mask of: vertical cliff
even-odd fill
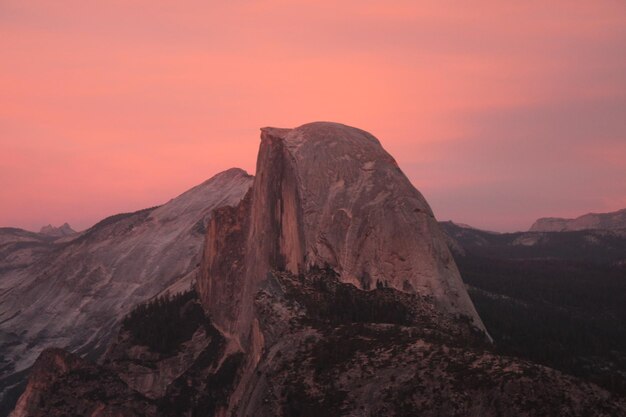
[[[362,130],[335,123],[316,122],[293,129],[262,128],[256,176],[250,193],[237,208],[226,208],[216,213],[209,227],[199,285],[199,292],[204,305],[211,314],[216,325],[246,350],[254,327],[253,297],[271,270],[287,271],[296,274],[306,273],[311,267],[332,267],[339,275],[342,282],[350,283],[361,289],[370,290],[379,285],[418,295],[435,306],[438,311],[453,316],[465,316],[476,328],[484,329],[463,284],[431,209],[376,138]]]

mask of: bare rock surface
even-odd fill
[[[417,191],[375,137],[362,130],[336,123],[316,122],[293,129],[262,128],[256,176],[250,194],[238,208],[230,208],[216,214],[209,226],[201,275],[198,284],[201,299],[213,318],[215,325],[247,349],[249,338],[257,334],[250,301],[271,269],[286,270],[296,274],[305,272],[313,266],[330,266],[340,274],[340,280],[366,290],[374,289],[377,284],[422,296],[440,311],[450,315],[468,317],[473,325],[482,330],[483,326],[468,296],[439,226],[423,196]],[[250,341],[253,350],[258,349],[259,339]]]
[[[120,331],[104,356],[104,364],[118,375],[127,385],[149,398],[156,399],[164,396],[168,386],[187,371],[210,346],[222,344],[221,337],[210,324],[194,293],[188,290],[172,297],[165,295],[148,304],[149,308],[138,307],[122,323]],[[164,314],[157,315],[158,310],[171,305]],[[168,339],[166,343],[161,342],[161,339]]]
[[[29,266],[37,261],[51,251],[53,247],[50,242],[54,239],[40,234],[16,228],[6,228],[0,228],[0,276],[9,275],[12,270],[18,270]],[[0,287],[3,287],[2,281]]]
[[[76,233],[71,227],[68,223],[64,223],[64,224],[58,227],[53,226],[49,224],[49,225],[42,227],[39,233],[43,235],[57,238],[62,237],[70,236]]]
[[[231,398],[228,411],[237,406],[254,380],[254,370],[267,346],[266,334],[261,330],[259,317],[255,314],[253,300],[271,271],[287,271],[296,275],[305,274],[312,268],[331,268],[338,273],[340,281],[366,291],[382,286],[417,296],[435,311],[450,318],[463,317],[455,325],[485,331],[464,286],[440,228],[423,196],[416,190],[378,140],[366,131],[336,123],[316,122],[293,129],[263,128],[254,183],[248,194],[237,207],[226,207],[216,211],[208,226],[204,254],[197,286],[200,297],[214,324],[228,339],[228,352],[242,352],[246,355],[241,378]]]
[[[59,349],[46,349],[40,356],[35,363],[26,389],[10,417],[51,417],[72,415],[86,417],[152,417],[156,415],[156,407],[148,400],[126,386],[117,376],[66,351]]]
[[[57,372],[59,366],[42,357],[43,373],[37,366],[30,378],[29,387],[20,401],[20,417],[48,415],[90,415],[81,410],[115,410],[121,416],[136,415],[138,403],[144,407],[140,415],[166,417],[191,416],[314,416],[319,417],[383,415],[388,416],[511,416],[528,417],[541,415],[583,417],[592,416],[617,417],[626,415],[625,401],[597,387],[551,369],[521,360],[496,354],[481,333],[454,322],[461,320],[440,312],[418,295],[387,288],[366,291],[340,281],[332,269],[312,269],[304,275],[272,271],[254,298],[253,308],[266,344],[252,372],[246,377],[246,360],[241,353],[230,353],[225,340],[200,310],[191,314],[194,299],[184,304],[173,299],[139,311],[124,325],[120,338],[100,368],[80,360],[68,371]],[[164,356],[161,336],[178,334],[177,328],[193,323]],[[153,390],[154,384],[136,383],[149,374],[165,376],[165,389]],[[155,332],[143,332],[143,326],[151,326],[158,316],[160,325]],[[122,380],[135,389],[135,395],[128,396]],[[198,337],[205,330],[211,342]]]
[[[626,402],[602,389],[551,369],[518,359],[495,354],[479,332],[454,324],[455,320],[431,307],[418,295],[404,293],[389,287],[365,292],[340,282],[333,271],[313,270],[303,276],[282,272],[273,273],[255,298],[255,306],[268,347],[261,358],[234,415],[277,416],[309,415],[314,416],[362,416],[375,415],[398,416],[566,416],[626,416]]]
[[[541,232],[550,232],[573,231],[596,229],[615,230],[622,229],[626,229],[626,208],[618,211],[609,213],[591,213],[572,219],[547,217],[538,219],[531,227],[528,231]]]
[[[81,233],[68,238],[50,240],[43,235],[12,229],[0,229],[0,254],[4,255],[0,261],[0,388],[4,392],[24,381],[23,373],[46,347],[61,347],[91,358],[98,358],[105,350],[116,330],[120,320],[136,304],[152,297],[169,287],[173,290],[181,290],[179,282],[190,284],[199,264],[206,225],[213,209],[238,203],[248,190],[253,178],[240,169],[231,169],[216,176],[159,207],[110,217]]]

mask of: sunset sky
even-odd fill
[[[84,229],[106,216],[160,204],[227,168],[238,166],[253,174],[261,126],[293,127],[316,120],[336,121],[366,129],[379,138],[417,188],[425,195],[439,220],[449,219],[496,231],[526,230],[538,216],[576,216],[626,208],[626,0],[510,1],[276,1],[0,0],[0,225],[37,230],[44,224],[69,222],[75,229]]]

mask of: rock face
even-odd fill
[[[88,230],[69,238],[49,239],[37,234],[7,229],[0,230],[0,305],[0,387],[4,392],[24,381],[23,371],[30,367],[43,349],[50,346],[61,347],[95,359],[104,352],[116,330],[120,319],[136,304],[152,297],[174,284],[188,290],[196,273],[200,260],[206,225],[213,209],[239,203],[251,185],[252,177],[239,169],[231,169],[218,175],[159,207],[107,218]]]
[[[626,229],[626,208],[615,212],[607,213],[590,213],[573,219],[557,218],[540,218],[532,225],[529,231],[544,232],[579,231],[579,230],[600,229],[611,230]]]
[[[10,417],[49,417],[73,415],[88,417],[137,417],[141,416],[150,417],[155,416],[156,406],[129,388],[115,375],[60,349],[47,349],[40,356],[34,366],[26,389]],[[87,382],[98,380],[98,385]]]
[[[106,354],[103,366],[105,370],[114,372],[134,390],[155,402],[161,415],[176,416],[210,416],[215,414],[216,409],[226,404],[237,375],[242,354],[230,355],[226,350],[225,338],[211,325],[194,291],[188,291],[173,297],[161,298],[134,310],[123,322],[119,335]]]
[[[76,233],[71,227],[68,223],[64,223],[61,227],[56,227],[49,225],[42,227],[39,233],[46,236],[55,237],[63,237],[70,236]]]
[[[364,131],[336,123],[317,122],[292,129],[263,128],[256,177],[250,194],[238,208],[229,208],[216,213],[209,226],[202,269],[198,287],[202,301],[219,329],[233,336],[245,350],[250,337],[255,334],[251,299],[270,270],[285,270],[295,274],[304,273],[314,266],[322,267],[329,266],[339,273],[340,280],[365,290],[374,289],[377,284],[422,296],[445,314],[466,316],[477,328],[485,330],[468,296],[431,209],[376,138]]]
[[[204,255],[197,287],[202,303],[212,317],[213,323],[226,337],[232,350],[245,352],[246,362],[240,384],[231,398],[230,408],[235,407],[251,382],[252,373],[267,345],[254,308],[254,298],[268,275],[273,271],[286,271],[296,275],[305,274],[312,268],[331,268],[339,274],[339,280],[366,291],[382,286],[417,295],[438,312],[451,317],[465,317],[469,325],[481,331],[485,330],[471,302],[431,209],[376,138],[364,131],[336,123],[318,122],[291,129],[263,128],[255,178],[251,190],[238,207],[229,207],[216,211],[208,227]]]
[[[242,354],[225,355],[225,340],[211,324],[193,290],[173,296],[165,296],[139,306],[123,320],[118,336],[108,350],[100,366],[59,349],[47,349],[38,358],[29,377],[28,384],[11,417],[112,416],[169,416],[214,416],[217,408],[225,407],[237,374]]]
[[[212,345],[221,343],[221,337],[209,323],[203,310],[193,292],[187,291],[161,301],[153,302],[146,310],[137,309],[123,321],[117,337],[105,354],[104,363],[132,388],[149,398],[156,399],[164,396],[168,387],[187,370]],[[158,303],[172,307],[167,308],[166,314],[158,315],[159,307]],[[161,339],[167,339],[167,344],[159,343]]]
[[[313,269],[304,275],[296,276],[288,272],[272,273],[255,299],[255,308],[267,346],[232,416],[416,416],[535,416],[539,415],[626,416],[626,404],[606,391],[548,368],[527,362],[494,354],[481,333],[459,325],[448,315],[425,303],[420,296],[386,288],[364,291],[338,281],[334,271]]]
[[[21,416],[74,415],[94,409],[113,410],[120,415],[132,415],[143,400],[147,415],[163,417],[186,416],[398,416],[534,416],[538,415],[625,416],[626,404],[604,390],[545,367],[496,354],[471,303],[431,210],[374,137],[360,130],[332,123],[314,123],[294,129],[263,129],[255,183],[238,205],[216,208],[207,227],[204,253],[195,291],[138,306],[123,320],[120,333],[100,366],[84,364],[69,372],[49,372],[55,381],[32,395],[28,389],[20,401]],[[102,400],[96,392],[119,392],[119,396]],[[122,387],[130,386],[139,397],[127,398]],[[37,371],[30,378],[29,386],[37,387]]]
[[[51,349],[43,352],[36,364],[31,371],[31,382],[21,397],[15,409],[11,415],[13,417],[26,416],[31,414],[37,410],[36,406],[40,404],[41,400],[52,386],[57,378],[71,371],[79,368],[80,359],[79,359],[60,349]]]

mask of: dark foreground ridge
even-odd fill
[[[355,416],[368,415],[413,416],[417,410],[424,416],[506,415],[511,416],[563,415],[574,416],[620,416],[626,412],[624,404],[600,388],[527,361],[496,355],[481,334],[469,330],[461,333],[455,319],[440,315],[417,296],[382,287],[371,291],[364,291],[338,281],[333,270],[313,270],[302,277],[287,272],[273,272],[255,298],[255,308],[261,321],[260,326],[270,347],[260,359],[241,408],[236,410],[237,415],[272,416]],[[61,416],[74,414],[165,417],[184,416],[210,416],[225,408],[243,374],[245,360],[242,353],[227,353],[225,340],[202,311],[194,292],[166,298],[138,308],[130,315],[101,367],[59,350],[47,350],[37,361],[28,387],[14,416]],[[152,323],[153,316],[158,316],[163,329],[186,328],[185,335],[165,350],[152,336],[144,337],[141,328]]]
[[[622,396],[626,395],[626,307],[623,297],[626,292],[626,230],[590,230],[555,232],[522,232],[501,234],[482,231],[445,222],[442,226],[448,235],[451,249],[477,309],[493,337],[499,352],[520,357],[552,367],[595,383]]]

